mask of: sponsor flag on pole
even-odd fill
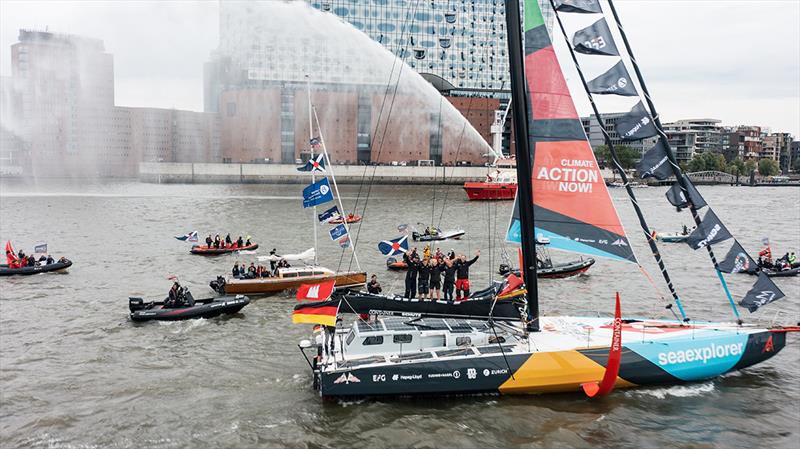
[[[334,206],[318,215],[319,220],[321,224],[325,224],[330,222],[330,221],[340,217],[341,215],[338,209],[338,206],[334,205]]]
[[[573,38],[572,43],[575,51],[581,53],[595,55],[619,56],[619,54],[608,25],[604,18],[597,21],[591,25],[576,32]]]
[[[751,289],[740,302],[739,304],[747,308],[752,313],[762,306],[784,297],[784,294],[765,273],[761,272],[757,280]]]
[[[555,9],[560,12],[577,13],[602,13],[601,7],[598,0],[555,0]]]
[[[303,172],[320,172],[324,173],[326,171],[325,169],[324,154],[321,153],[309,159],[305,165],[301,167],[297,167],[297,170]]]
[[[329,230],[329,232],[332,240],[336,240],[342,237],[347,235],[347,230],[344,224],[340,224]]]
[[[684,208],[689,206],[680,184],[676,181],[670,189],[665,194],[669,202],[674,206],[678,208]],[[696,188],[684,174],[683,178],[687,186],[687,190],[689,194],[692,203],[696,209],[701,209],[707,205],[707,204]]]
[[[311,184],[304,188],[303,193],[303,207],[306,208],[311,207],[328,202],[333,201],[333,195],[327,178],[322,178],[321,180]]]
[[[37,254],[46,254],[47,252],[47,244],[45,243],[39,243],[41,244],[37,244],[34,248],[34,253]]]
[[[343,249],[349,248],[351,244],[351,241],[349,235],[345,235],[345,236],[341,238],[338,240],[339,246]]]
[[[402,254],[408,251],[409,247],[408,240],[408,235],[407,235],[391,240],[386,240],[382,241],[378,244],[378,248],[381,253],[385,256],[392,256]]]
[[[298,289],[296,297],[298,301],[305,300],[321,301],[329,299],[335,287],[335,280],[328,281],[316,284],[302,284]]]
[[[656,144],[646,152],[636,166],[637,174],[643,179],[653,177],[659,180],[664,180],[670,177],[673,173],[670,162],[668,158],[666,149],[660,137]]]
[[[587,83],[589,89],[591,93],[602,95],[637,96],[638,94],[622,61],[620,61],[603,74],[595,78]]]
[[[696,250],[732,238],[732,236],[713,211],[709,209],[699,226],[687,237],[686,242],[691,248]]]
[[[298,323],[319,324],[327,326],[335,326],[340,301],[323,301],[312,303],[303,303],[295,305],[292,315],[292,319],[293,323]]]
[[[616,131],[622,140],[640,140],[657,135],[658,133],[653,121],[643,103],[640,100],[629,112],[619,118],[615,125]]]
[[[726,256],[718,265],[719,270],[726,273],[740,273],[738,272],[753,273],[756,269],[756,263],[747,253],[739,243],[734,238],[734,241]]]
[[[183,235],[177,236],[174,237],[177,239],[183,241],[193,242],[197,242],[198,240],[198,235],[197,231],[190,231],[192,232]]]

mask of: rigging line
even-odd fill
[[[439,109],[438,118],[437,130],[436,131],[438,137],[439,155],[441,160],[442,146],[442,108],[444,97],[440,95]],[[433,185],[433,199],[431,211],[431,224],[433,224],[435,217],[436,195],[437,188],[436,183],[437,178],[435,160],[434,162],[434,177],[432,185]]]
[[[385,92],[376,122],[375,129],[370,144],[370,152],[374,147],[386,103],[392,83],[392,78],[395,66],[399,59],[401,62],[396,80],[394,83],[394,87],[384,129],[376,159],[379,160],[382,152],[386,132],[393,108],[405,63],[403,63],[401,58],[396,56],[393,61],[392,69],[390,73]],[[404,39],[406,29],[410,30],[414,23],[418,6],[420,0],[416,0],[414,4],[410,15],[408,15],[402,24],[401,39]],[[366,197],[362,209],[362,223],[366,218],[366,211],[377,169],[377,165],[375,165],[367,189]],[[363,226],[359,226],[352,244],[357,244],[360,237],[360,232]],[[365,166],[362,178],[362,186],[367,175],[368,166]],[[400,49],[400,53],[404,58],[406,48],[405,46]],[[410,17],[411,23],[409,27],[405,27],[406,23]],[[352,266],[353,259],[352,255],[348,267]],[[343,260],[340,258],[340,265]],[[344,258],[344,253],[340,256]]]
[[[604,138],[606,144],[611,154],[613,164],[620,175],[629,198],[637,215],[640,226],[646,234],[650,235],[651,231],[645,219],[629,181],[626,173],[620,162],[610,136],[606,128],[605,122],[595,102],[575,52],[571,45],[563,23],[555,5],[554,0],[550,0],[551,7],[552,6],[563,37],[568,47],[577,72],[583,85],[584,89]],[[682,318],[686,321],[688,320],[680,303],[680,298],[674,286],[658,249],[658,247],[653,239],[648,238],[647,241],[654,258],[669,289],[674,301],[681,312]]]
[[[632,49],[617,12],[612,0],[608,0],[609,5],[633,67],[642,90],[655,126],[661,140],[664,145],[670,165],[677,182],[689,206],[690,211],[697,227],[701,225],[701,220],[698,211],[691,199],[686,182],[662,125],[656,109],[646,85],[638,63],[633,54]],[[706,248],[715,270],[718,271],[718,277],[739,324],[743,322],[739,314],[724,278],[719,271],[719,266],[710,244]]]
[[[459,140],[456,151],[454,164],[451,170],[451,181],[454,176],[457,162],[466,129],[467,124],[470,124],[468,117],[471,111],[472,105],[472,100],[477,97],[469,97],[467,111],[465,118],[465,122],[460,133]],[[442,209],[437,225],[440,227],[447,203],[447,199],[451,185],[447,183],[446,168],[443,164],[443,182],[445,191]],[[482,55],[485,60],[488,55],[488,47],[486,44]],[[502,81],[499,91],[503,89],[505,81]]]

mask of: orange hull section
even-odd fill
[[[517,183],[476,182],[464,182],[464,189],[468,196],[469,200],[514,200],[517,188]]]

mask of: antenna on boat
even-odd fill
[[[309,143],[314,138],[313,133],[312,108],[310,82],[309,74],[306,74],[308,109],[309,139]],[[317,209],[316,205],[313,207],[312,218],[313,235],[314,239],[314,266],[318,266],[318,261],[317,256],[318,252],[317,219],[318,221]],[[314,146],[309,144],[310,148],[310,155],[311,161],[314,161]],[[314,171],[311,171],[312,184],[316,183]]]
[[[536,264],[533,198],[531,149],[528,126],[528,93],[525,84],[523,53],[523,44],[521,34],[520,6],[518,0],[507,0],[505,4],[511,78],[511,92],[514,130],[516,138],[516,151],[518,186],[517,194],[520,217],[521,248],[523,257],[523,264],[520,268],[526,285],[528,317],[527,330],[534,332],[540,331]]]

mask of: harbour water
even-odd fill
[[[545,396],[321,401],[311,387],[311,374],[296,345],[310,334],[310,325],[292,325],[290,312],[295,300],[291,294],[258,299],[232,318],[135,325],[128,319],[127,296],[163,297],[171,284],[166,277],[177,274],[198,298],[212,294],[207,282],[253,256],[198,257],[188,254],[189,246],[171,237],[190,231],[251,235],[264,254],[274,246],[280,252],[299,252],[313,245],[311,211],[302,209],[299,185],[164,185],[129,183],[96,184],[68,183],[29,185],[4,182],[0,188],[0,237],[29,252],[36,242],[46,241],[54,256],[66,255],[75,262],[69,273],[0,279],[0,447],[68,448],[297,447],[686,447],[798,447],[800,434],[800,340],[792,334],[783,353],[758,366],[708,381],[677,386],[616,391],[609,397],[591,401],[579,394]],[[367,199],[367,187],[344,186],[344,207],[367,205],[363,223],[354,227],[362,269],[378,274],[385,291],[402,291],[402,273],[389,273],[376,247],[379,240],[396,237],[398,223],[434,222],[443,228],[464,227],[467,238],[439,246],[470,254],[480,248],[482,256],[471,272],[473,285],[486,285],[501,260],[503,231],[507,225],[512,203],[470,203],[460,187],[373,186]],[[611,314],[615,291],[620,291],[624,316],[667,317],[660,295],[634,265],[599,260],[585,277],[540,281],[543,314]],[[700,189],[710,204],[751,255],[757,253],[762,237],[769,235],[775,255],[800,250],[800,190],[717,186]],[[662,253],[692,319],[733,320],[733,314],[704,251],[693,252],[682,244],[662,244]],[[796,324],[800,319],[800,278],[775,279],[788,296],[751,315],[742,310],[747,322]],[[677,213],[666,204],[663,188],[636,189],[649,220],[656,231],[673,232],[692,222],[687,212]],[[622,188],[611,192],[641,262],[661,292],[665,290]],[[331,269],[355,267],[351,258],[319,227],[320,262]],[[755,279],[745,275],[727,275],[734,295],[741,297]],[[557,261],[577,257],[554,251]]]

